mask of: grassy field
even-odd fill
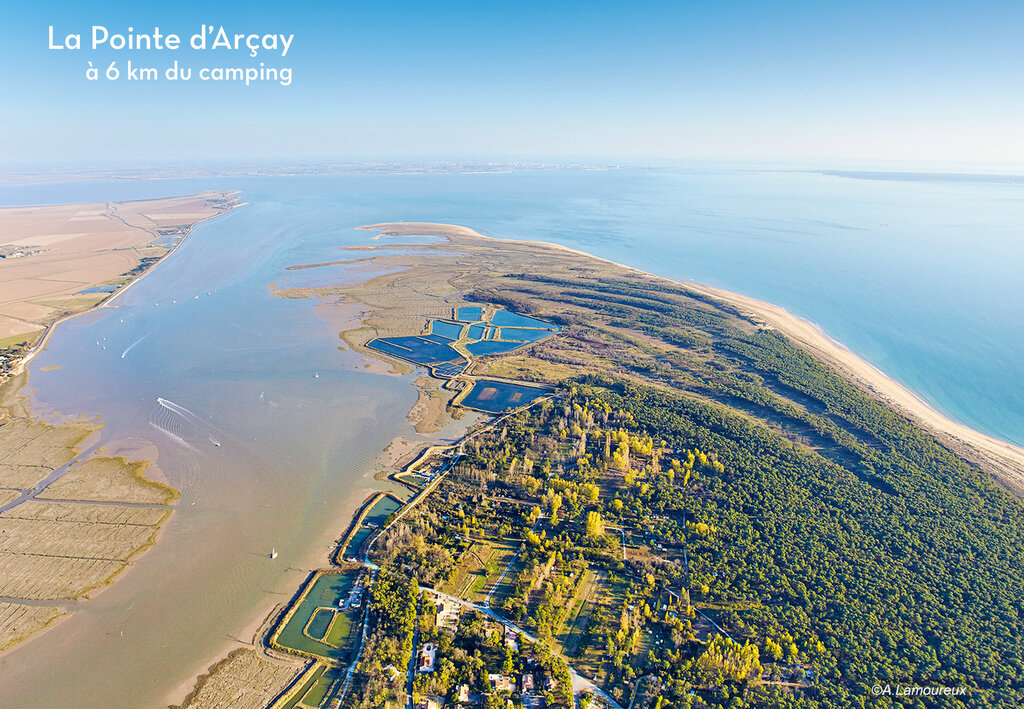
[[[459,562],[457,572],[445,586],[442,592],[476,603],[481,603],[486,597],[492,586],[501,575],[518,550],[518,544],[514,542],[488,540],[474,542],[473,546],[463,554]],[[497,593],[494,602],[498,602]]]
[[[609,580],[603,573],[600,577],[594,575],[590,583],[585,578],[581,588],[585,585],[589,587],[585,609],[581,607],[574,624],[571,636],[566,636],[565,643],[573,643],[572,652],[568,653],[569,648],[563,646],[569,655],[574,658],[573,665],[584,675],[592,678],[600,685],[604,685],[612,668],[611,659],[608,655],[602,639],[591,634],[586,626],[582,624],[582,619],[591,615],[599,609],[608,617],[618,617],[625,599],[627,584],[623,579]]]
[[[569,606],[569,611],[559,628],[555,632],[554,637],[559,650],[567,656],[575,656],[586,639],[586,633],[591,615],[597,607],[597,602],[601,589],[601,585],[606,577],[604,572],[600,570],[596,572],[588,567]]]

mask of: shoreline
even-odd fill
[[[687,282],[684,285],[700,293],[714,297],[751,314],[796,342],[801,347],[889,405],[939,437],[940,441],[949,445],[960,455],[985,467],[1002,483],[1024,495],[1024,449],[1011,443],[986,434],[957,421],[935,408],[919,395],[827,334],[818,324],[795,315],[779,306],[718,288]]]
[[[547,242],[489,237],[463,226],[444,224],[404,223],[380,223],[356,228],[362,230],[383,232],[372,239],[387,235],[398,237],[424,233],[448,238],[475,238],[503,243],[513,243],[532,248],[550,248],[612,265],[648,278],[669,282],[725,302],[784,334],[800,347],[839,372],[841,376],[866,389],[946,442],[945,437],[979,448],[974,452],[995,457],[990,462],[1007,466],[1006,476],[1024,491],[1024,450],[958,424],[936,410],[915,394],[829,336],[816,324],[794,315],[779,306],[735,293],[690,282],[680,282],[568,247]],[[266,648],[259,643],[260,630],[276,624],[288,607],[277,602],[241,630],[239,637],[253,639],[247,642],[226,642],[222,652],[205,660],[202,665],[209,672],[225,659],[225,653],[249,646],[264,655]],[[368,487],[369,497],[348,514],[339,514],[334,538],[348,538],[359,525],[359,519],[388,491]],[[331,304],[343,306],[343,313],[331,324],[351,329],[371,312],[360,303],[338,302]],[[171,702],[177,701],[200,686],[202,672],[179,684],[168,697]],[[407,511],[423,498],[423,490],[406,500],[399,511]],[[335,560],[330,553],[324,564],[308,570],[312,573],[344,560]],[[392,448],[400,439],[396,438],[379,456],[378,462],[383,463]],[[394,467],[402,456],[397,454],[385,467]],[[295,594],[303,592],[307,581],[302,581]],[[423,452],[449,446],[438,444]],[[379,361],[383,358],[376,353],[373,358]],[[343,343],[353,345],[342,337]]]
[[[40,627],[31,630],[0,649],[0,656],[13,651],[48,633],[73,615],[76,610],[72,605],[91,600],[120,580],[137,564],[138,560],[154,547],[165,533],[168,521],[175,510],[173,503],[180,497],[180,491],[167,483],[166,477],[158,466],[154,449],[149,457],[138,459],[144,467],[134,475],[142,483],[155,485],[167,492],[167,498],[163,504],[167,507],[166,512],[154,526],[152,533],[143,545],[131,552],[118,569],[102,580],[80,592],[78,596],[72,599],[51,601],[53,606],[60,608],[60,613]],[[28,385],[27,367],[34,358],[46,349],[50,339],[58,326],[73,319],[110,307],[113,301],[151,272],[173,254],[190,235],[196,225],[228,213],[244,203],[237,202],[228,208],[189,224],[179,240],[157,260],[153,262],[143,271],[102,300],[83,311],[66,315],[47,325],[38,340],[27,353],[17,359],[4,375],[0,377],[0,385],[6,384],[17,377],[24,375],[25,381],[18,391]],[[221,199],[233,198],[240,191],[210,191],[209,195],[216,195]],[[156,241],[161,236],[154,230],[125,224],[131,228],[139,229],[147,233]],[[23,599],[10,598],[7,602],[18,603]],[[87,454],[87,460],[97,454],[93,451]],[[146,476],[149,472],[156,473],[153,477]],[[21,396],[16,392],[10,392],[15,397]],[[0,417],[0,422],[6,421],[6,417]],[[81,452],[76,454],[75,459],[81,456]],[[133,200],[143,202],[152,200]]]
[[[828,336],[819,325],[791,313],[780,306],[737,293],[688,281],[678,281],[573,248],[550,242],[490,237],[462,225],[420,222],[383,222],[355,228],[368,231],[381,231],[381,235],[406,236],[425,231],[444,238],[463,237],[529,246],[542,246],[600,261],[646,277],[663,280],[720,300],[749,314],[791,339],[800,347],[822,361],[858,386],[866,390],[937,437],[959,455],[982,467],[1002,484],[1024,498],[1024,448],[981,432],[955,420],[936,409],[916,393],[852,351],[842,343]]]
[[[83,311],[66,315],[47,325],[39,339],[26,354],[21,357],[10,368],[6,377],[0,377],[0,382],[21,373],[32,359],[44,350],[51,336],[59,325],[72,319],[110,307],[112,302],[140,281],[168,258],[175,253],[191,234],[195,226],[226,214],[247,203],[237,202],[226,210],[190,223],[181,238],[169,250],[142,272],[102,300]],[[240,194],[240,190],[232,191],[212,191],[227,198]],[[149,229],[127,225],[131,228],[136,228],[148,233],[155,239],[159,239],[160,235]],[[133,202],[142,202],[150,200],[128,200],[121,202],[113,202],[107,204],[125,204]]]

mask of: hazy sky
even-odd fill
[[[156,10],[137,2],[11,2],[0,24],[0,161],[199,158],[565,158],[647,159],[654,158],[944,160],[1024,162],[1024,2],[812,1],[590,2],[333,2],[175,2]],[[172,82],[87,81],[84,74],[90,60],[102,70],[112,61],[164,69],[174,60],[191,67],[292,67],[292,86],[204,81]],[[295,33],[288,55],[187,49],[188,38],[204,24],[223,25],[229,33]],[[178,32],[186,46],[175,52],[90,51],[91,25],[106,25],[110,31]],[[48,50],[48,25],[58,35],[82,33],[82,50]]]

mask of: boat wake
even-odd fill
[[[182,437],[168,429],[150,420],[149,425],[160,431],[173,440],[189,450],[194,452],[198,452],[197,449],[190,444]]]
[[[148,332],[139,338],[131,344],[123,351],[121,355],[121,359],[124,359],[129,352],[136,346],[151,335],[155,330],[155,329]]]
[[[157,401],[163,408],[187,422],[198,428],[214,446],[221,447],[221,441],[210,433],[218,433],[216,429],[187,408],[164,398],[158,396]],[[158,428],[164,428],[155,423]]]

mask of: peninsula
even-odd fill
[[[947,688],[962,706],[1019,707],[1024,689],[1015,669],[1024,658],[1018,615],[1024,600],[1024,453],[952,423],[805,322],[767,304],[690,284],[676,283],[552,244],[488,238],[461,226],[420,223],[368,225],[382,242],[347,248],[340,262],[368,268],[364,282],[280,290],[278,296],[320,298],[325,307],[359,307],[359,321],[339,334],[344,346],[389,362],[394,372],[426,371],[417,381],[452,416],[467,408],[488,413],[462,439],[403,461],[390,477],[407,491],[373,496],[339,540],[333,565],[311,575],[291,603],[272,614],[251,643],[214,666],[184,702],[185,707],[541,707],[846,707],[871,701],[873,685]],[[496,383],[534,387],[525,401],[504,400]],[[406,236],[440,236],[437,242],[402,245]]]

